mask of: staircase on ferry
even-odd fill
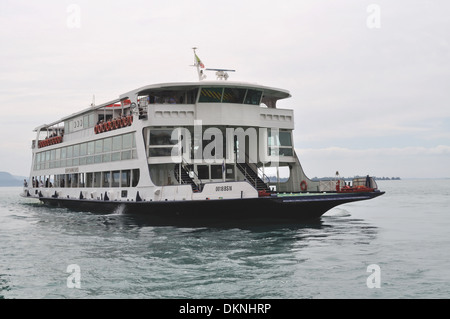
[[[252,184],[257,190],[258,191],[264,191],[269,192],[270,190],[269,186],[260,178],[257,172],[251,167],[249,163],[245,162],[241,163],[237,163],[237,166],[241,172],[245,177],[251,185]]]
[[[200,191],[199,187],[189,175],[188,167],[184,166],[186,165],[181,165],[180,169],[180,164],[176,164],[174,170],[175,177],[179,183],[184,184],[190,184],[194,192]],[[181,173],[181,181],[180,178],[180,171]]]

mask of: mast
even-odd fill
[[[196,52],[197,47],[193,47],[194,55],[194,65],[197,69],[198,77],[199,77],[199,81],[201,81],[206,78],[206,76],[203,71],[203,69],[206,67],[197,55]]]

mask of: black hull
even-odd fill
[[[146,219],[148,223],[155,225],[169,225],[196,226],[229,223],[258,224],[301,223],[307,221],[318,219],[325,213],[332,208],[339,205],[351,202],[372,199],[385,193],[383,192],[372,192],[370,193],[355,193],[339,194],[290,196],[284,197],[264,197],[248,199],[214,200],[188,201],[169,201],[159,202],[151,201],[127,202],[68,199],[58,198],[39,198],[43,203],[51,206],[67,208],[76,211],[84,211],[101,214],[121,213],[135,215]]]

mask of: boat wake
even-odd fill
[[[348,210],[339,208],[334,208],[327,213],[323,215],[325,216],[334,217],[347,217],[351,216],[351,214]]]
[[[124,214],[125,212],[125,205],[119,205],[110,216],[119,216]]]

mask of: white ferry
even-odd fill
[[[199,81],[148,85],[123,94],[114,100],[82,110],[52,123],[35,128],[36,138],[32,142],[32,166],[28,182],[21,196],[35,198],[48,205],[96,213],[113,213],[118,212],[146,215],[154,224],[165,224],[240,221],[254,223],[299,222],[318,218],[333,207],[345,203],[369,199],[382,195],[372,177],[354,179],[350,186],[339,178],[328,181],[313,181],[306,176],[295,151],[293,138],[294,115],[292,110],[277,108],[277,101],[291,97],[287,90],[250,83],[228,81],[228,72],[234,70],[206,69],[194,50],[194,65],[198,70]],[[269,178],[267,172],[279,172],[280,169],[290,173],[286,181],[273,177]],[[205,71],[216,71],[217,80],[205,80]]]

